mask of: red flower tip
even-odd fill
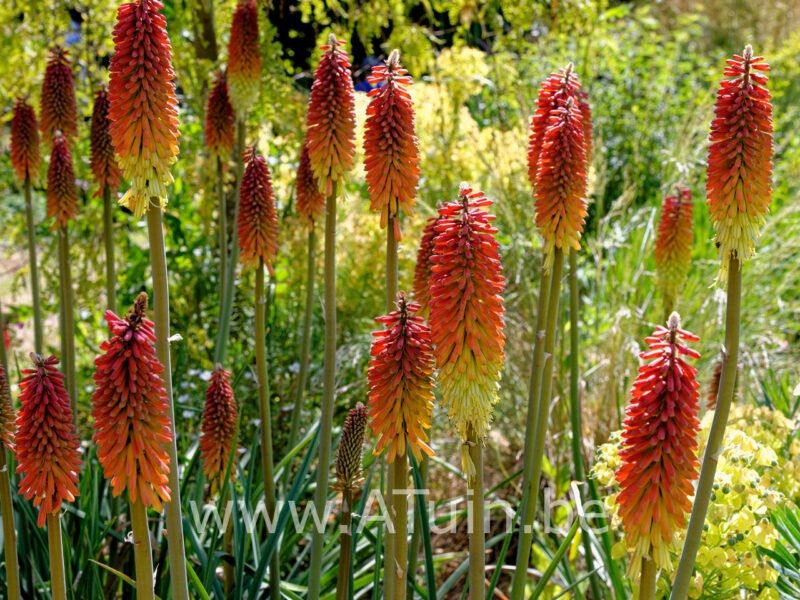
[[[354,90],[350,70],[350,63],[346,52],[341,47],[344,42],[337,40],[332,33],[329,37],[329,44],[321,47],[323,52],[316,70],[310,96],[307,119],[308,132],[307,137],[310,159],[313,173],[318,182],[320,191],[328,195],[332,192],[333,184],[344,178],[345,173],[353,168],[355,153],[355,117]]]
[[[114,194],[120,185],[121,172],[115,160],[113,144],[109,130],[110,126],[109,113],[110,104],[107,91],[103,84],[96,92],[91,122],[90,135],[90,162],[93,175],[98,187],[95,196],[100,197],[106,187]]]
[[[202,435],[200,441],[201,457],[203,461],[203,472],[210,482],[211,494],[222,488],[229,463],[232,458],[231,469],[232,477],[235,472],[236,460],[235,447],[238,410],[230,382],[230,373],[217,364],[206,392],[206,399],[202,421]]]
[[[17,491],[28,500],[33,499],[33,505],[40,508],[37,523],[39,527],[43,526],[48,514],[58,514],[63,500],[71,502],[79,495],[77,484],[81,462],[78,449],[80,441],[74,432],[73,419],[69,397],[64,385],[64,375],[57,371],[58,360],[53,356],[46,359],[31,352],[34,369],[23,369],[19,398],[21,405],[17,418],[16,450],[17,472],[23,474]]]
[[[206,112],[205,135],[206,145],[212,155],[218,158],[228,158],[233,151],[234,139],[234,114],[229,95],[227,77],[224,71],[220,71],[215,74],[214,82],[206,104]]]
[[[671,568],[670,553],[675,533],[685,526],[685,514],[691,510],[692,482],[697,476],[698,390],[695,368],[686,363],[683,357],[698,359],[700,354],[683,343],[699,341],[696,336],[680,328],[680,319],[676,312],[671,314],[667,328],[659,326],[646,341],[650,348],[639,357],[647,363],[639,368],[639,374],[633,385],[631,401],[626,411],[627,417],[624,421],[620,457],[622,463],[615,476],[622,489],[616,498],[629,549],[633,548],[632,568],[638,568],[641,558],[650,557],[661,568]]]
[[[430,331],[421,317],[416,315],[419,305],[415,302],[409,303],[406,294],[401,292],[398,296],[397,310],[375,320],[384,325],[385,329],[374,333],[368,377],[369,387],[369,408],[370,426],[373,432],[379,439],[374,451],[376,455],[388,448],[387,462],[392,463],[396,457],[406,457],[409,447],[417,459],[421,460],[421,452],[433,457],[433,450],[427,445],[428,437],[425,430],[430,429],[434,394],[433,372],[434,366]]]
[[[412,214],[415,201],[416,188],[419,178],[419,154],[415,132],[413,103],[407,88],[414,82],[406,70],[399,66],[399,51],[393,50],[385,64],[373,67],[372,74],[367,80],[374,88],[367,94],[371,99],[367,109],[364,140],[366,179],[371,202],[371,210],[381,212],[381,227],[386,227],[390,218],[394,218],[394,230],[396,239],[402,239],[398,217],[401,208],[405,214]]]
[[[241,251],[240,261],[246,265],[257,267],[262,260],[270,274],[274,274],[272,263],[278,252],[278,222],[270,173],[265,159],[253,146],[245,150],[244,157],[246,164],[240,187],[238,225],[239,246]]]
[[[246,112],[258,99],[261,65],[257,6],[255,0],[240,0],[234,12],[229,42],[228,74],[230,99],[233,107],[238,117],[242,119]]]
[[[308,142],[304,141],[299,160],[296,184],[297,209],[300,217],[309,227],[313,227],[315,221],[325,213],[325,196],[320,191],[318,183],[313,175],[308,148]]]
[[[110,479],[113,496],[119,496],[127,487],[131,502],[140,499],[145,506],[152,506],[160,512],[163,501],[171,499],[168,478],[170,466],[165,446],[172,438],[168,400],[161,375],[163,368],[156,355],[154,345],[156,339],[152,322],[146,316],[148,294],[141,292],[124,320],[109,310],[105,314],[111,338],[101,345],[102,355],[95,359],[96,370],[93,376],[96,387],[92,400],[96,431],[93,438],[97,445],[97,455],[106,477]]]
[[[430,311],[430,295],[431,277],[433,273],[433,265],[431,258],[435,250],[435,245],[436,229],[441,217],[436,217],[430,218],[424,228],[417,255],[413,288],[415,301],[419,303],[420,307],[417,313],[424,318],[428,318]]]
[[[62,48],[57,47],[50,51],[41,91],[40,106],[41,129],[45,143],[50,144],[57,131],[61,131],[67,138],[74,138],[77,134],[77,108],[71,64],[68,58],[68,52]]]
[[[10,388],[6,372],[2,365],[0,365],[0,443],[10,450],[14,451],[14,433],[16,429],[16,417],[11,399]]]
[[[47,218],[54,218],[55,222],[51,226],[51,230],[57,227],[66,227],[69,220],[76,218],[78,214],[77,204],[78,198],[70,151],[67,139],[59,132],[55,132],[50,162],[47,175]]]
[[[659,284],[667,306],[674,307],[681,290],[684,286],[690,265],[693,237],[693,205],[690,191],[681,185],[678,190],[679,196],[670,195],[665,198],[658,227],[655,255]]]
[[[35,180],[38,172],[40,161],[39,138],[38,125],[35,112],[32,106],[28,104],[25,98],[21,97],[16,101],[11,122],[11,139],[10,158],[18,179],[21,183],[26,179]]]

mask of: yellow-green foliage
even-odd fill
[[[794,508],[800,500],[800,441],[794,438],[795,423],[780,412],[748,405],[734,407],[731,413],[716,474],[713,493],[697,562],[697,572],[690,593],[691,598],[702,599],[740,598],[740,589],[745,589],[748,598],[777,599],[777,593],[768,584],[778,576],[757,553],[758,546],[774,548],[777,534],[769,519],[769,512],[777,507]],[[609,442],[599,448],[592,475],[610,490],[605,503],[612,519],[612,525],[618,532],[621,528],[614,499],[618,490],[614,472],[621,465],[618,454],[621,439],[617,432]],[[709,411],[702,420],[699,456],[703,454],[713,415]],[[621,535],[613,550],[615,557],[622,558],[627,554],[624,540]],[[662,573],[659,584],[661,590],[667,594],[672,573]],[[683,538],[683,532],[676,538],[676,548],[681,549]],[[675,553],[673,564],[676,568],[679,556]]]

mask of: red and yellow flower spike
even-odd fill
[[[163,368],[156,355],[154,346],[155,336],[153,323],[146,316],[148,298],[146,293],[141,292],[124,320],[109,310],[105,315],[112,338],[101,345],[102,355],[95,360],[96,371],[93,376],[96,387],[92,400],[96,431],[93,438],[97,445],[97,455],[106,477],[110,479],[113,496],[119,496],[127,487],[131,502],[138,501],[161,512],[162,502],[170,499],[168,476],[170,466],[165,444],[173,440],[166,393],[161,375]]]
[[[347,53],[341,47],[344,41],[337,41],[334,35],[330,34],[328,44],[321,46],[323,52],[316,70],[310,96],[307,119],[308,132],[307,137],[308,148],[312,171],[321,191],[329,195],[335,182],[339,181],[354,166],[355,148],[355,117],[354,90]]]
[[[68,58],[68,52],[62,48],[56,47],[50,52],[42,85],[40,104],[40,111],[41,129],[45,143],[49,145],[59,131],[69,139],[74,138],[77,134],[77,106],[71,64]]]
[[[113,33],[115,51],[110,64],[110,81],[109,88],[111,135],[118,163],[132,187],[120,198],[120,203],[132,211],[137,219],[148,209],[151,199],[157,199],[159,209],[167,204],[167,186],[174,181],[169,169],[177,161],[179,128],[178,112],[174,81],[175,75],[171,62],[171,47],[164,16],[158,11],[164,6],[160,0],[136,0],[120,4]]]
[[[20,182],[24,182],[26,178],[32,181],[36,180],[40,163],[40,143],[38,125],[34,108],[28,104],[25,98],[21,97],[16,101],[11,122],[11,135],[10,158],[17,177]]]
[[[438,216],[429,219],[424,227],[417,255],[415,270],[413,289],[415,300],[419,305],[418,315],[423,318],[428,318],[430,311],[430,292],[432,269],[433,265],[431,258],[435,250],[435,246],[436,228],[441,218]]]
[[[698,476],[697,441],[699,422],[697,415],[699,394],[695,368],[686,363],[683,357],[700,358],[700,354],[683,343],[698,341],[698,337],[680,328],[680,316],[672,312],[666,328],[660,325],[646,341],[650,349],[640,354],[641,359],[648,362],[639,368],[639,374],[633,385],[631,402],[626,410],[627,417],[624,421],[620,457],[622,463],[615,476],[622,489],[616,498],[628,548],[632,550],[634,559],[629,562],[632,577],[644,558],[653,560],[660,569],[671,569],[671,552],[675,534],[686,526],[685,514],[693,508],[689,499],[694,493],[692,482]]]
[[[659,284],[666,304],[670,311],[674,308],[678,297],[685,284],[691,262],[693,236],[693,205],[690,191],[684,187],[679,187],[678,196],[670,195],[664,199],[661,216],[659,221],[656,245],[654,252]]]
[[[313,226],[316,220],[325,214],[325,204],[326,200],[324,194],[320,191],[318,183],[313,174],[308,149],[308,142],[304,141],[299,160],[296,183],[297,210],[301,219],[309,228]]]
[[[205,142],[208,149],[212,156],[226,161],[233,152],[235,120],[233,108],[229,96],[229,88],[225,71],[220,71],[215,74],[214,81],[206,105]]]
[[[488,433],[504,361],[503,300],[504,281],[495,228],[489,223],[496,218],[485,210],[493,203],[480,192],[474,191],[462,182],[458,200],[444,205],[439,209],[440,219],[437,223],[430,292],[430,324],[439,374],[438,380],[442,391],[442,401],[462,440],[466,441],[471,426],[479,440],[483,440]],[[465,448],[462,454],[463,467],[469,480],[474,474],[474,467]]]
[[[242,118],[258,99],[261,68],[257,5],[255,0],[240,0],[234,12],[228,48],[228,80],[230,100],[238,118]]]
[[[419,152],[415,132],[413,103],[407,88],[414,82],[399,62],[399,51],[393,50],[384,65],[375,66],[367,80],[372,85],[378,86],[367,94],[372,99],[368,105],[364,137],[365,169],[372,211],[381,211],[380,226],[386,227],[390,217],[394,218],[394,232],[396,240],[401,240],[401,234],[398,216],[401,210],[406,214],[413,213],[417,183],[419,179]]]
[[[433,388],[434,357],[432,351],[430,331],[422,317],[416,315],[419,305],[415,302],[409,303],[407,296],[402,292],[398,294],[397,310],[375,320],[385,325],[386,329],[375,332],[368,375],[369,386],[370,428],[379,438],[374,450],[376,456],[388,447],[387,462],[392,464],[396,457],[406,457],[409,447],[418,461],[422,458],[421,452],[433,457],[425,430],[431,428],[431,414],[434,399]]]
[[[735,55],[727,61],[725,76],[732,78],[721,81],[715,106],[715,117],[711,124],[710,142],[708,159],[707,202],[716,233],[716,241],[722,261],[718,279],[723,284],[727,279],[728,259],[732,253],[741,261],[755,256],[755,245],[769,210],[771,195],[772,154],[773,150],[770,94],[767,88],[769,66],[763,57],[754,57],[752,47],[747,44],[742,56]]]
[[[105,188],[109,188],[110,192],[115,193],[120,184],[121,172],[116,162],[110,131],[109,109],[110,105],[107,88],[103,85],[96,91],[90,130],[90,163],[95,182],[98,186],[95,197],[101,196]]]
[[[77,204],[78,198],[71,156],[67,139],[57,131],[53,141],[53,147],[47,175],[47,218],[55,218],[51,228],[66,227],[68,221],[77,217],[78,211]]]
[[[64,385],[64,375],[57,371],[58,360],[53,356],[46,359],[31,352],[34,368],[21,371],[24,376],[20,383],[20,410],[17,417],[17,430],[15,443],[18,474],[22,474],[18,490],[27,500],[33,499],[33,505],[40,508],[37,525],[42,528],[48,514],[56,515],[60,510],[63,499],[71,503],[79,494],[77,483],[80,466],[79,441],[74,429],[70,400]]]
[[[273,191],[269,169],[264,157],[253,146],[245,149],[244,158],[246,164],[241,183],[238,220],[238,241],[241,252],[240,261],[248,266],[256,267],[262,259],[270,274],[274,274],[272,263],[278,252],[278,222]]]
[[[587,213],[587,175],[586,148],[584,139],[581,112],[574,98],[570,97],[552,110],[541,149],[535,189],[536,224],[545,241],[545,272],[550,270],[555,249],[575,248],[580,249],[579,241]]]
[[[14,435],[16,428],[16,417],[11,399],[10,388],[6,372],[3,366],[0,364],[0,445],[5,446],[6,449],[14,451]],[[1,446],[0,451],[4,451]]]
[[[217,364],[207,389],[202,421],[202,433],[200,441],[201,458],[203,462],[203,471],[210,484],[211,494],[222,488],[231,458],[231,474],[235,473],[236,458],[235,447],[238,410],[230,382],[230,373]]]

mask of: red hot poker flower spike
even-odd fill
[[[716,241],[722,262],[718,279],[723,284],[727,279],[728,257],[733,254],[743,261],[755,255],[755,246],[771,202],[772,144],[773,128],[771,114],[770,93],[766,87],[769,67],[763,57],[754,57],[752,47],[747,45],[742,56],[737,55],[727,61],[725,77],[733,77],[720,82],[715,109],[715,117],[711,124],[707,186],[707,202],[716,233]]]
[[[114,194],[120,185],[121,172],[115,160],[114,150],[109,129],[110,127],[109,112],[110,104],[105,86],[102,86],[96,91],[91,123],[90,138],[90,162],[95,181],[98,186],[95,196],[100,197],[106,187]]]
[[[429,219],[423,231],[417,255],[413,288],[415,301],[419,303],[420,307],[418,311],[419,316],[426,318],[429,316],[430,310],[429,304],[430,300],[430,289],[433,264],[431,258],[435,250],[435,245],[436,229],[441,217],[435,217]]]
[[[414,314],[420,308],[417,303],[409,303],[406,295],[400,292],[397,303],[398,310],[375,320],[385,325],[386,329],[374,333],[368,377],[369,383],[369,407],[370,427],[379,440],[374,450],[376,455],[388,448],[387,462],[392,463],[396,457],[406,456],[409,447],[418,461],[422,459],[421,451],[430,456],[434,454],[428,445],[428,437],[425,430],[430,429],[434,397],[433,390],[434,357],[432,352],[430,331],[422,318]]]
[[[50,228],[66,227],[68,221],[75,218],[78,213],[77,205],[78,197],[71,157],[67,139],[58,132],[53,141],[53,147],[47,177],[47,217],[56,219]]]
[[[221,71],[216,74],[206,105],[205,141],[208,149],[212,156],[225,160],[230,157],[233,150],[234,138],[234,114],[228,91],[227,75]]]
[[[676,532],[685,527],[685,514],[691,510],[690,496],[694,494],[692,482],[698,475],[697,442],[699,423],[697,418],[699,394],[695,368],[686,363],[682,357],[699,358],[700,354],[682,343],[699,341],[696,336],[680,328],[680,316],[672,312],[666,329],[660,325],[646,341],[650,349],[640,354],[642,361],[650,361],[639,368],[639,374],[633,385],[631,402],[626,410],[627,417],[624,422],[620,455],[622,463],[615,476],[621,488],[617,500],[628,547],[632,549],[634,558],[630,563],[632,570],[638,569],[642,558],[649,557],[662,569],[671,569],[670,553]]]
[[[24,98],[19,97],[14,107],[11,123],[11,142],[10,155],[12,164],[19,181],[24,182],[26,178],[36,180],[40,163],[40,157],[38,125],[34,108],[28,104]]]
[[[667,307],[674,307],[678,297],[685,283],[691,261],[691,257],[693,237],[693,205],[690,191],[682,186],[679,190],[679,197],[671,195],[665,198],[659,223],[655,252],[655,258],[659,283]]]
[[[18,492],[28,500],[33,499],[33,505],[40,508],[37,524],[42,528],[48,514],[58,514],[63,500],[70,502],[79,494],[77,483],[81,462],[78,449],[79,441],[74,431],[73,420],[69,397],[64,385],[64,375],[57,371],[58,360],[53,356],[46,359],[31,353],[34,368],[21,371],[24,376],[20,384],[21,392],[19,398],[21,407],[17,417],[16,456],[18,463],[17,472],[22,474]]]
[[[120,204],[129,208],[138,220],[147,209],[151,198],[156,198],[160,209],[167,201],[167,187],[173,180],[169,167],[176,162],[178,151],[179,122],[174,80],[175,75],[171,62],[171,46],[167,33],[165,17],[158,12],[164,6],[160,0],[135,0],[120,5],[113,34],[116,51],[111,59],[109,92],[111,125],[110,131],[118,163],[126,178],[130,179],[131,187],[120,200]]]
[[[355,116],[354,91],[347,54],[341,47],[344,42],[336,40],[335,36],[331,33],[328,44],[321,47],[323,52],[316,70],[310,96],[307,119],[308,132],[307,137],[312,170],[322,192],[329,195],[335,182],[339,181],[354,166],[355,148]]]
[[[241,252],[240,262],[257,268],[259,260],[263,260],[271,275],[274,274],[272,263],[278,252],[278,222],[270,173],[265,159],[253,146],[244,151],[245,168],[241,183],[239,203],[238,228],[239,244]]]
[[[394,49],[385,64],[373,67],[372,74],[368,79],[369,84],[379,86],[369,92],[368,96],[372,98],[367,109],[364,143],[366,178],[371,201],[371,210],[381,212],[380,227],[386,227],[390,217],[398,217],[401,208],[405,214],[412,214],[415,201],[416,188],[419,178],[419,153],[415,134],[413,102],[407,89],[414,81],[399,64],[399,53]],[[395,239],[401,239],[399,220],[394,218]]]
[[[568,98],[566,102],[553,110],[541,150],[535,191],[536,223],[545,240],[545,270],[549,272],[555,249],[573,248],[580,249],[579,241],[587,212],[586,195],[587,191],[586,154],[581,113],[573,98]]]
[[[311,166],[307,141],[304,141],[299,160],[296,184],[297,211],[300,217],[309,227],[313,227],[315,221],[325,214],[325,196],[320,192],[318,183],[314,177]]]
[[[576,100],[580,111],[582,120],[585,150],[587,165],[591,163],[593,138],[593,129],[591,109],[588,103],[588,93],[583,91],[578,91]]]
[[[6,371],[0,364],[0,444],[6,448],[13,451],[14,447],[14,434],[16,427],[14,409],[11,400],[10,389]],[[1,446],[0,451],[3,451]]]
[[[236,458],[235,451],[235,441],[238,410],[230,382],[230,373],[217,364],[206,392],[206,399],[202,421],[202,435],[200,441],[201,457],[203,461],[203,472],[209,481],[212,494],[222,487],[232,453],[231,474],[235,473]]]
[[[255,0],[241,0],[234,12],[229,42],[228,73],[230,99],[237,116],[243,118],[248,109],[254,105],[258,98],[261,67],[257,5]]]
[[[96,371],[93,376],[96,388],[92,398],[96,432],[93,437],[97,445],[97,454],[106,478],[110,478],[113,496],[119,496],[127,487],[131,501],[141,500],[144,505],[161,512],[162,502],[170,500],[170,490],[168,485],[169,459],[165,446],[172,438],[166,392],[160,375],[164,370],[155,353],[153,322],[146,318],[147,296],[143,291],[137,298],[127,317],[122,319],[109,310],[105,315],[112,338],[101,345],[102,355],[95,360]]]
[[[40,108],[41,129],[45,143],[50,144],[58,131],[71,139],[77,135],[77,108],[71,64],[68,58],[68,51],[57,47],[50,52],[41,91]]]

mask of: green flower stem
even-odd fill
[[[177,449],[177,439],[172,384],[172,372],[169,342],[170,335],[168,274],[167,269],[162,216],[159,198],[153,198],[147,216],[153,285],[153,306],[157,356],[164,368],[162,375],[169,405],[168,410],[172,429],[173,439],[167,446],[170,467],[169,472],[170,501],[165,503],[170,577],[173,600],[189,600],[184,538],[181,512],[180,485],[177,466],[179,465]]]
[[[388,315],[394,309],[398,291],[398,244],[394,234],[394,221],[396,217],[390,216],[387,223],[386,264],[386,311]],[[395,596],[395,579],[389,572],[394,573],[397,525],[393,520],[392,527],[387,526],[384,541],[384,598],[392,600]],[[389,519],[395,519],[392,510],[394,495],[394,484],[396,479],[395,464],[391,462],[388,466],[388,476],[386,480],[386,492],[385,497],[389,510]]]
[[[59,227],[57,234],[58,238],[59,264],[62,313],[61,333],[62,343],[62,366],[66,381],[66,385],[70,398],[71,408],[76,431],[78,422],[76,369],[75,364],[75,350],[73,292],[70,264],[70,251],[68,231],[66,227]]]
[[[468,485],[469,541],[469,600],[485,600],[485,540],[484,517],[484,479],[482,442],[478,438],[473,428],[469,425],[467,442],[470,459],[475,467],[476,473],[474,479]]]
[[[67,586],[65,573],[60,515],[58,514],[49,513],[46,518],[51,576],[51,592],[52,600],[67,600]]]
[[[2,511],[2,518],[6,571],[7,587],[9,600],[20,600],[19,566],[16,548],[16,535],[14,525],[14,517],[10,481],[9,464],[7,460],[7,451],[4,445],[0,444],[0,511]],[[0,339],[0,347],[5,345]]]
[[[271,519],[275,513],[275,494],[273,474],[273,456],[271,426],[270,395],[267,367],[265,331],[266,333],[265,310],[266,299],[264,292],[264,262],[260,260],[256,273],[255,296],[255,343],[256,365],[258,384],[259,408],[261,424],[261,454],[264,484],[265,506]],[[280,600],[280,576],[279,553],[276,547],[270,561],[270,597],[274,600]]]
[[[639,593],[639,600],[655,600],[657,573],[657,568],[654,562],[648,558],[643,558],[642,562],[640,582]]]
[[[227,239],[227,207],[226,198],[224,192],[224,179],[223,166],[220,157],[216,157],[217,180],[218,210],[219,214],[218,231],[219,264],[218,289],[219,303],[221,307],[223,305],[226,287],[228,250]]]
[[[147,517],[147,510],[141,500],[130,501],[130,510],[133,535],[136,582],[136,594],[137,600],[154,600],[154,586],[152,562],[152,554]]]
[[[352,534],[352,512],[353,490],[346,487],[343,491],[342,506],[340,543],[340,552],[337,575],[336,600],[347,600],[349,588],[349,577],[351,558]]]
[[[393,586],[394,600],[406,600],[406,581],[408,549],[407,526],[408,500],[407,492],[408,484],[408,458],[405,453],[403,456],[397,456],[392,464],[394,479],[392,487],[392,495],[390,499],[392,508],[391,513],[393,517],[395,526],[394,576],[395,580]]]
[[[116,284],[114,250],[113,211],[111,196],[111,190],[107,185],[103,187],[104,225],[104,237],[105,253],[107,308],[116,314]]]
[[[412,578],[416,575],[422,526],[421,519],[421,512],[415,509],[414,526],[409,546],[408,561],[408,572],[412,574]],[[422,459],[419,464],[419,473],[422,484],[421,488],[425,487],[427,479],[427,474],[429,462],[429,457],[423,453]],[[414,585],[410,580],[407,584],[407,589],[406,593],[408,598],[414,598]]]
[[[31,182],[30,178],[25,178],[24,189],[26,208],[26,215],[28,235],[28,244],[31,281],[32,298],[34,321],[35,348],[36,354],[43,355],[43,323],[42,318],[37,256],[35,234],[35,227],[33,215],[32,201]]]
[[[223,578],[226,597],[230,595],[235,585],[235,566],[231,561],[225,560],[223,566]],[[229,556],[234,557],[234,543],[233,520],[229,518],[223,534],[223,549]],[[226,506],[228,502],[223,502],[221,506]]]
[[[739,348],[742,276],[740,260],[731,254],[729,261],[724,354],[717,401],[696,490],[694,503],[678,568],[676,573],[670,600],[686,600],[697,553],[701,543],[704,523],[708,508],[718,462],[721,451],[726,427],[735,389]]]
[[[338,184],[333,181],[331,192],[326,201],[325,253],[324,262],[324,315],[325,321],[324,372],[324,382],[321,419],[320,424],[320,444],[314,509],[317,513],[318,521],[322,522],[327,498],[329,474],[331,459],[332,426],[335,400],[336,316],[336,281],[335,262],[336,240],[336,199]],[[324,543],[324,531],[318,531],[315,527],[312,536],[312,545],[309,574],[308,600],[319,600],[322,559]]]

